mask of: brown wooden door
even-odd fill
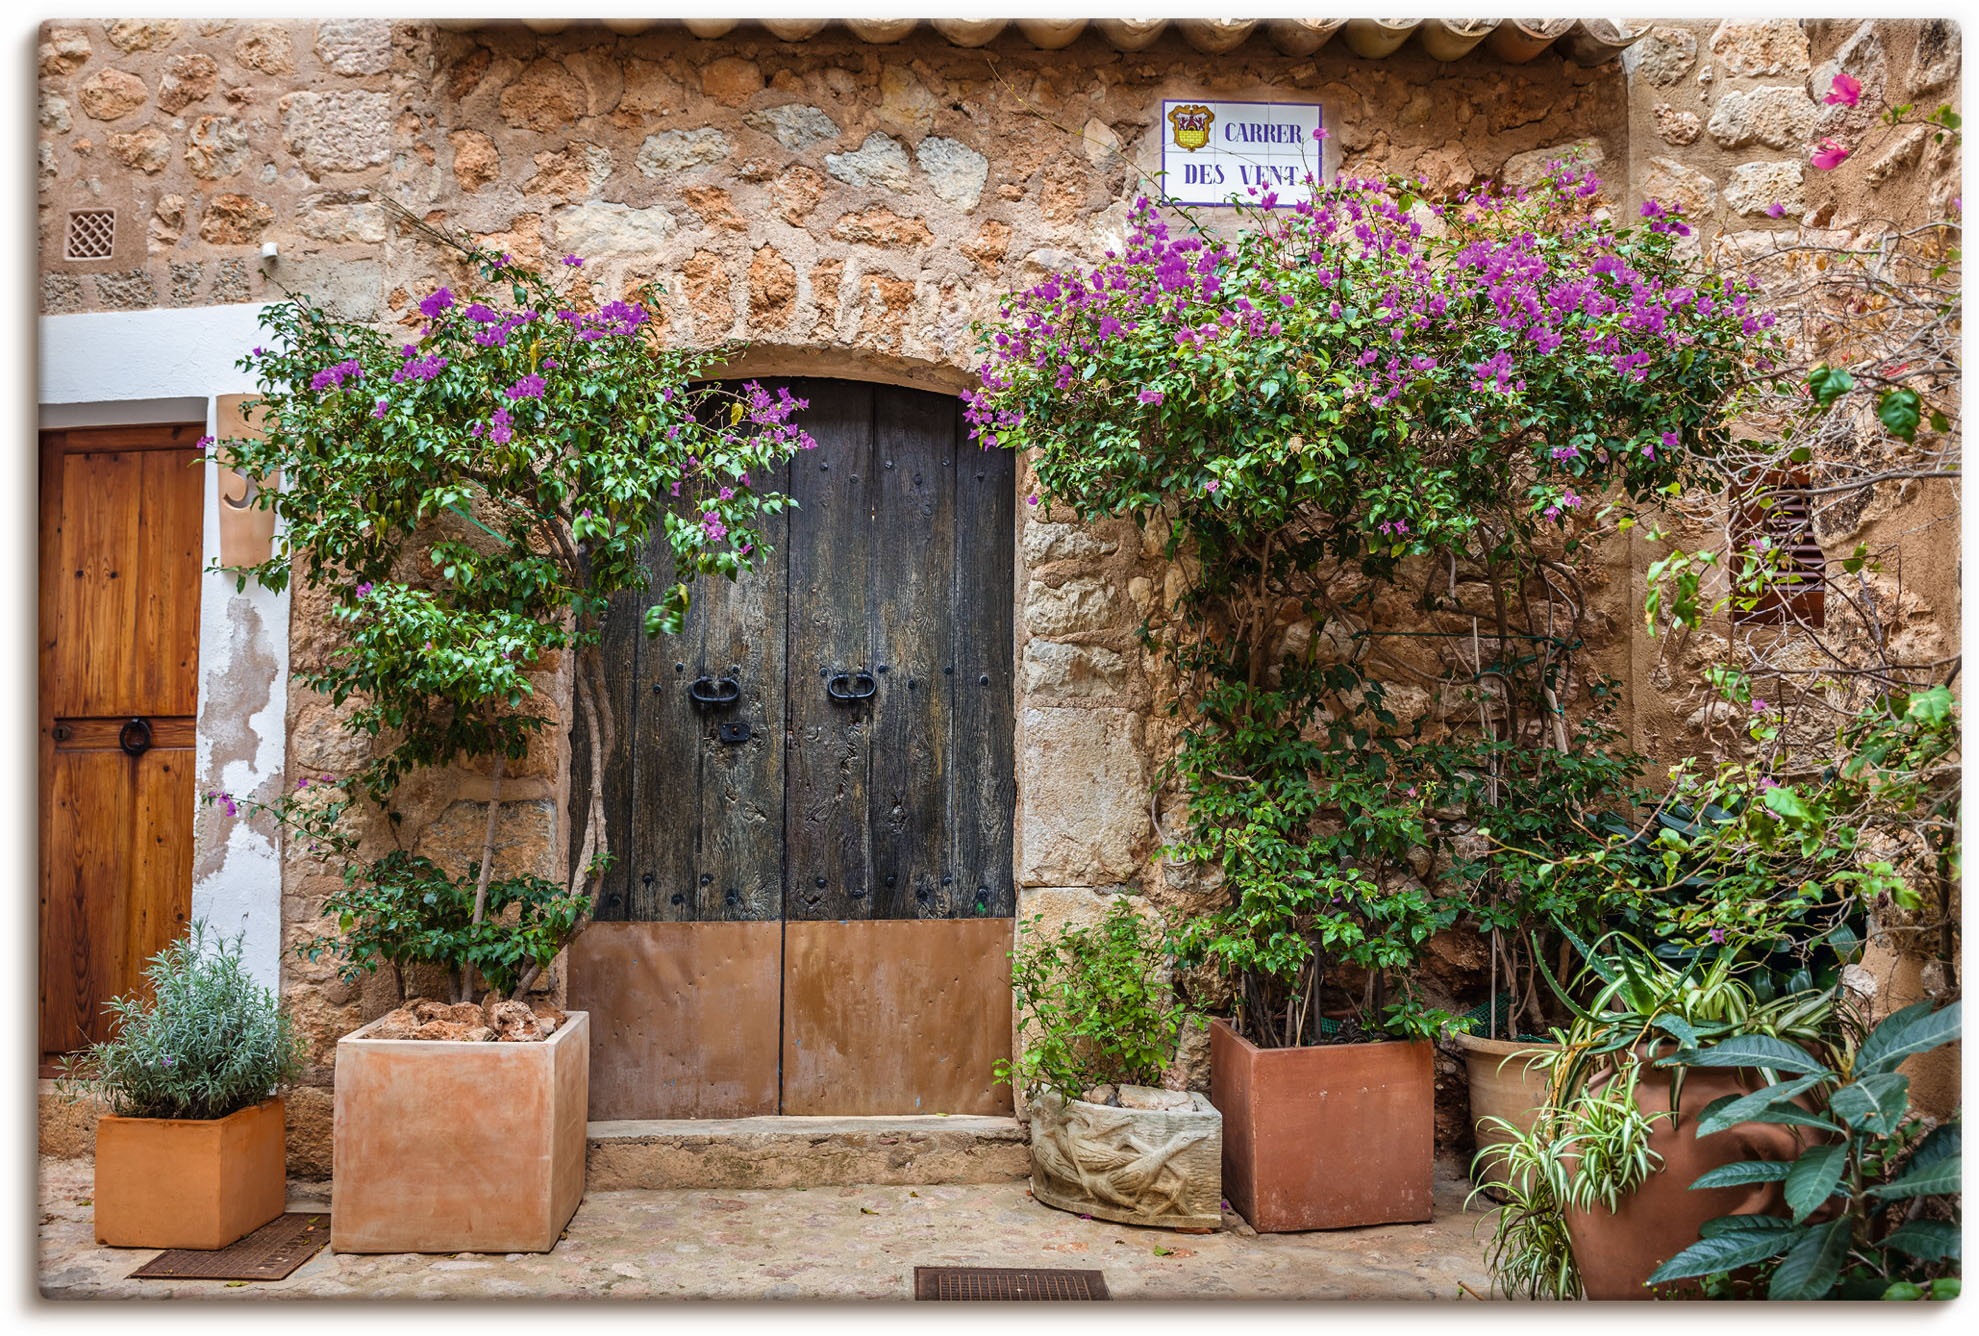
[[[46,432],[41,435],[39,720],[41,817],[39,1033],[43,1053],[66,1052],[108,1036],[103,1004],[140,987],[144,962],[184,931],[190,914],[203,482],[197,424]]]
[[[796,456],[777,483],[797,504],[770,523],[768,563],[741,581],[701,580],[684,634],[650,641],[640,633],[641,599],[614,610],[607,646],[626,743],[605,770],[611,845],[621,855],[606,879],[599,923],[582,936],[572,967],[573,999],[594,1011],[593,1118],[1007,1111],[1008,1093],[990,1085],[990,1064],[1008,1050],[1008,950],[1012,920],[1014,459],[969,445],[954,398],[869,383],[793,381],[819,449]]]

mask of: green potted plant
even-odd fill
[[[299,949],[338,956],[348,974],[389,966],[403,983],[441,980],[450,997],[412,1000],[408,1024],[373,1022],[337,1045],[332,1246],[341,1251],[540,1251],[552,1248],[583,1194],[589,1031],[585,1013],[539,1015],[527,999],[556,956],[592,918],[607,863],[601,767],[618,728],[599,655],[611,596],[661,580],[668,591],[646,614],[648,635],[680,628],[697,575],[736,576],[762,557],[756,518],[788,502],[762,485],[809,439],[791,420],[803,402],[750,383],[738,392],[694,382],[734,349],[687,353],[661,345],[648,314],[655,291],[597,304],[575,254],[545,273],[400,215],[400,221],[445,246],[456,269],[485,285],[478,294],[436,285],[394,331],[336,318],[303,297],[275,303],[261,316],[270,343],[243,360],[262,388],[247,408],[257,435],[219,443],[232,468],[282,482],[256,494],[284,523],[270,559],[238,574],[279,590],[296,578],[323,596],[339,640],[297,677],[332,703],[369,758],[349,775],[302,778],[276,803],[212,794],[231,816],[270,814],[345,879],[323,905],[331,930]],[[501,867],[503,780],[554,722],[540,694],[561,675],[572,684],[571,713],[590,754],[589,804],[571,820],[571,874],[560,884],[530,867]],[[486,786],[479,856],[452,864],[401,843],[400,785],[411,775],[445,769],[480,773]]]
[[[67,1099],[96,1098],[108,1108],[96,1126],[93,1205],[97,1241],[116,1247],[222,1249],[283,1213],[286,1201],[285,1117],[279,1090],[300,1073],[300,1050],[289,1019],[272,991],[252,978],[241,959],[242,939],[211,940],[205,922],[195,922],[188,935],[151,958],[144,972],[147,993],[112,1001],[113,1037],[65,1060],[56,1089]]]
[[[1626,935],[1615,932],[1594,947],[1577,944],[1596,989],[1587,1006],[1566,1002],[1574,1016],[1539,1062],[1550,1074],[1549,1099],[1530,1129],[1507,1128],[1479,1157],[1502,1162],[1500,1190],[1508,1200],[1495,1225],[1492,1265],[1496,1282],[1510,1294],[1527,1297],[1644,1298],[1649,1275],[1697,1238],[1704,1220],[1736,1212],[1778,1212],[1778,1182],[1752,1179],[1693,1196],[1689,1186],[1706,1172],[1740,1159],[1789,1162],[1806,1143],[1799,1127],[1736,1119],[1704,1135],[1701,1111],[1723,1108],[1766,1085],[1765,1071],[1747,1066],[1691,1068],[1675,1055],[1735,1035],[1763,1035],[1775,1044],[1812,1051],[1832,1024],[1837,992],[1832,987],[1760,997],[1749,982],[1764,970],[1732,949],[1673,965]]]
[[[1750,1159],[1721,1164],[1690,1184],[1694,1192],[1764,1183],[1779,1184],[1788,1215],[1735,1213],[1705,1221],[1698,1241],[1664,1263],[1649,1277],[1651,1284],[1700,1278],[1713,1296],[1796,1300],[1957,1298],[1960,1288],[1961,1121],[1955,1118],[1932,1127],[1909,1115],[1908,1077],[1898,1069],[1903,1062],[1959,1040],[1959,1008],[1926,1000],[1889,1015],[1854,1044],[1855,1024],[1843,1025],[1817,1055],[1767,1036],[1736,1034],[1704,1048],[1685,1048],[1664,1061],[1694,1069],[1757,1068],[1775,1079],[1755,1092],[1718,1100],[1701,1111],[1697,1131],[1706,1139],[1742,1122],[1812,1129],[1819,1134],[1794,1160]]]
[[[1058,1209],[1133,1225],[1208,1231],[1220,1227],[1222,1119],[1201,1093],[1157,1088],[1174,1061],[1186,1013],[1173,994],[1159,928],[1126,896],[1120,896],[1090,925],[1067,924],[1044,936],[1041,916],[1026,922],[1011,961],[1020,1046],[1015,1062],[998,1060],[997,1081],[1022,1085],[1031,1128],[1032,1194],[1038,1201]]]

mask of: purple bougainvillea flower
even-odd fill
[[[498,407],[493,414],[489,427],[489,438],[497,444],[508,444],[513,438],[513,421],[506,410]]]
[[[362,367],[356,360],[347,360],[325,368],[314,375],[309,383],[311,390],[341,389],[346,380],[358,380],[362,378]]]
[[[1763,714],[1767,711],[1768,706],[1766,700],[1756,698],[1751,701],[1751,710],[1754,715]]]
[[[1824,103],[1834,105],[1856,106],[1860,99],[1862,87],[1859,81],[1845,72],[1836,73],[1832,81],[1830,91],[1823,99]]]
[[[1765,211],[1769,217],[1777,219],[1783,217],[1785,212],[1783,204],[1775,202],[1768,205]]]
[[[1220,488],[1220,480],[1212,479],[1205,484],[1205,491],[1208,493],[1214,493]]]
[[[1811,156],[1810,161],[1819,170],[1832,171],[1850,156],[1850,150],[1844,147],[1831,137],[1821,139],[1819,150]]]
[[[1026,499],[1026,504],[1031,507],[1036,507],[1039,503],[1039,497],[1035,494],[1031,494]]]
[[[1166,398],[1163,391],[1156,389],[1142,389],[1138,396],[1140,402],[1156,405],[1162,404]]]
[[[375,418],[381,419],[386,416],[389,406],[389,400],[380,397],[376,402],[372,415]]]
[[[481,303],[477,302],[466,307],[462,314],[468,319],[477,323],[490,324],[499,322],[502,318],[497,312]]]
[[[357,598],[362,599],[368,596],[374,587],[371,581],[363,581],[355,587],[354,593]]]
[[[440,314],[454,305],[453,295],[447,287],[441,287],[419,304],[419,311],[429,319],[437,318]]]
[[[1722,944],[1725,939],[1725,931],[1721,928],[1713,928],[1709,935],[1712,942],[1718,944]]]
[[[562,261],[563,264],[570,267],[581,267],[584,262],[581,258],[573,254],[567,254]]]
[[[510,400],[533,399],[541,398],[546,388],[546,381],[540,376],[533,374],[522,376],[518,381],[506,388],[504,392]]]
[[[726,535],[727,529],[721,520],[718,512],[710,510],[704,513],[701,525],[706,536],[711,541],[718,541]]]

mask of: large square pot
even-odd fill
[[[97,1241],[111,1246],[213,1250],[227,1246],[282,1214],[286,1205],[284,1106],[280,1098],[272,1098],[219,1119],[203,1120],[103,1116],[97,1123],[93,1199]]]
[[[1423,1040],[1261,1049],[1241,1037],[1223,1020],[1211,1026],[1211,1100],[1222,1113],[1224,1191],[1235,1209],[1260,1233],[1429,1221],[1433,1204],[1433,1045]]]
[[[367,1039],[377,1021],[345,1037],[337,1045],[334,1097],[331,1247],[336,1252],[540,1252],[552,1249],[583,1197],[588,1093],[588,1013],[570,1012],[567,1022],[542,1042],[483,1042]]]
[[[1029,1098],[1033,1196],[1038,1202],[1063,1210],[1129,1225],[1201,1230],[1220,1229],[1222,1120],[1217,1110],[1200,1094],[1186,1095],[1186,1108],[1119,1107],[1065,1098],[1053,1091],[1041,1091]]]

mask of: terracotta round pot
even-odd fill
[[[1547,1098],[1551,1070],[1533,1066],[1535,1058],[1560,1046],[1549,1042],[1501,1040],[1461,1033],[1453,1038],[1465,1056],[1474,1129],[1478,1153],[1511,1140],[1511,1132],[1486,1118],[1502,1119],[1522,1132],[1530,1130]],[[1509,1179],[1503,1161],[1495,1156],[1473,1163],[1473,1181],[1495,1199],[1504,1200],[1501,1191]]]
[[[1696,1118],[1712,1101],[1726,1095],[1751,1093],[1763,1083],[1758,1073],[1750,1069],[1688,1069],[1681,1092],[1681,1121],[1659,1120],[1648,1141],[1663,1163],[1635,1192],[1620,1199],[1617,1211],[1566,1209],[1564,1218],[1586,1299],[1644,1299],[1697,1293],[1695,1282],[1672,1282],[1649,1289],[1644,1282],[1656,1268],[1699,1238],[1702,1224],[1719,1216],[1753,1213],[1786,1214],[1779,1182],[1693,1191],[1690,1185],[1706,1171],[1738,1160],[1795,1160],[1804,1148],[1803,1129],[1748,1121],[1699,1139],[1695,1134]],[[1669,1070],[1646,1072],[1636,1090],[1637,1106],[1650,1115],[1671,1109]]]

